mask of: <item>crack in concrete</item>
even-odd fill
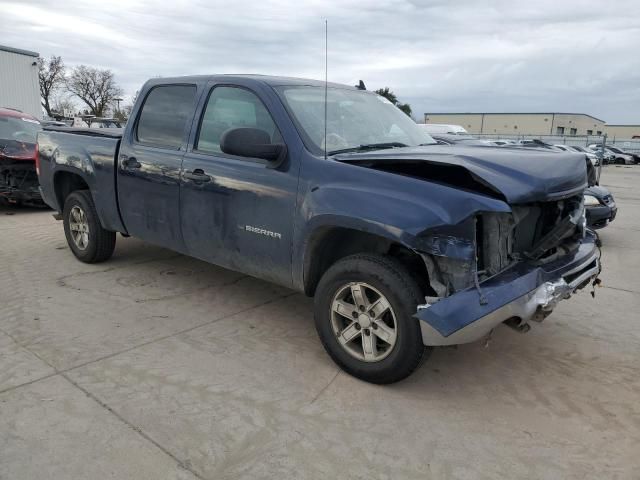
[[[314,397],[311,401],[309,405],[312,405],[315,401],[319,399],[322,394],[326,391],[337,378],[341,372],[341,371],[338,367],[335,374],[332,378]]]
[[[640,291],[633,290],[612,286],[606,285],[601,286],[604,288],[620,291],[622,291],[635,294],[640,294]]]
[[[145,432],[141,428],[130,422],[111,407],[95,395],[85,388],[81,386],[67,375],[66,373],[60,373],[61,377],[85,394],[89,398],[106,410],[144,439],[152,444],[162,452],[175,461],[178,467],[189,472],[198,479],[202,480],[206,480],[206,478],[196,471],[192,467],[182,460]]]

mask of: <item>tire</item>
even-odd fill
[[[63,211],[63,221],[66,239],[69,246],[74,255],[81,261],[87,263],[97,263],[105,261],[111,257],[115,247],[116,233],[106,230],[101,226],[97,212],[90,193],[86,190],[80,190],[72,193],[66,198]],[[89,231],[79,232],[78,228],[84,228]],[[78,233],[86,234],[79,238]],[[78,218],[82,220],[76,222]]]
[[[397,382],[409,376],[432,350],[423,346],[419,322],[414,316],[418,304],[424,302],[424,297],[415,279],[403,265],[393,258],[374,254],[357,254],[342,259],[329,268],[322,277],[317,287],[314,302],[316,330],[327,353],[344,371],[359,379],[376,384],[387,384]],[[382,297],[390,307],[380,315],[376,314],[374,318],[370,313],[375,310],[382,311],[385,302],[377,301]],[[360,302],[356,300],[364,290],[366,299]],[[365,342],[367,342],[369,353],[365,352]],[[364,311],[358,306],[363,303]],[[354,335],[353,340],[346,340]]]

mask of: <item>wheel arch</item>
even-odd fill
[[[64,203],[66,198],[73,192],[77,190],[91,190],[86,180],[78,173],[65,170],[55,172],[53,179],[54,189],[54,193],[59,210],[61,212],[64,208]]]
[[[304,291],[306,295],[313,296],[317,286],[324,273],[336,262],[351,255],[361,253],[373,253],[392,256],[404,264],[416,278],[426,294],[429,288],[429,279],[426,267],[420,255],[394,238],[383,235],[345,226],[323,226],[317,228],[309,237],[307,242],[303,260],[303,273]]]

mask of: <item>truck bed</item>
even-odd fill
[[[109,230],[125,232],[120,216],[116,190],[117,154],[122,136],[122,129],[83,129],[63,127],[46,127],[38,136],[40,163],[40,177],[41,191],[44,201],[61,213],[64,207],[57,195],[65,182],[71,175],[78,175],[84,180],[92,194],[103,227]]]
[[[84,128],[62,127],[49,126],[42,129],[45,131],[50,131],[66,133],[77,135],[93,136],[119,139],[122,137],[124,129],[122,128]]]

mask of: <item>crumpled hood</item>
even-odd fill
[[[461,167],[467,171],[478,181],[504,197],[508,202],[513,204],[552,200],[579,193],[587,187],[587,173],[585,155],[580,153],[554,152],[536,149],[480,146],[435,145],[431,146],[398,148],[367,152],[342,154],[332,157],[338,161],[358,164],[384,170],[384,165],[404,163],[420,163],[423,167],[420,177],[430,181],[428,164],[436,167],[448,166]]]

